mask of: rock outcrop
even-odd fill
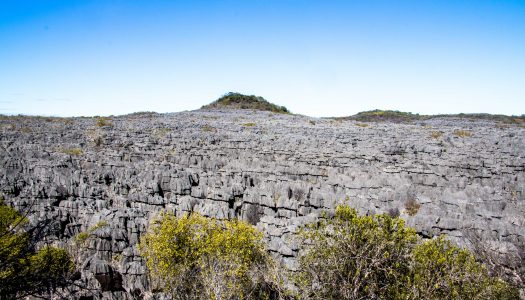
[[[477,250],[509,273],[525,271],[525,129],[519,125],[503,125],[487,120],[475,121],[451,118],[419,121],[410,124],[372,123],[314,118],[265,112],[230,110],[201,111],[167,114],[146,113],[115,117],[101,121],[94,118],[1,117],[0,122],[0,188],[8,203],[20,209],[32,209],[32,219],[55,219],[51,238],[57,243],[75,250],[82,275],[78,282],[92,290],[71,289],[72,297],[90,299],[134,299],[151,295],[145,264],[138,253],[137,243],[153,217],[165,209],[180,215],[191,210],[217,219],[240,218],[258,226],[265,234],[269,251],[291,270],[295,268],[295,259],[301,247],[292,238],[302,224],[315,221],[323,211],[330,211],[342,203],[355,207],[362,213],[398,213],[424,237],[445,233],[461,245]]]

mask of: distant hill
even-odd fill
[[[233,92],[229,92],[215,101],[209,104],[202,107],[201,109],[250,109],[264,111],[272,111],[270,112],[289,114],[290,112],[286,107],[277,105],[269,102],[262,97],[253,95],[246,95],[238,93]]]
[[[375,110],[360,112],[355,115],[346,117],[337,118],[335,119],[352,120],[363,122],[379,122],[386,121],[398,123],[405,123],[420,120],[427,120],[435,118],[458,118],[476,120],[488,120],[511,124],[525,124],[525,115],[517,116],[510,116],[504,115],[479,113],[469,114],[462,113],[458,114],[421,115],[409,112],[405,112],[389,110],[379,110]]]

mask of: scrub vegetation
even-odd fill
[[[518,299],[518,290],[499,278],[490,276],[485,266],[476,260],[472,253],[456,246],[442,236],[434,239],[422,241],[413,229],[406,227],[402,219],[388,215],[359,216],[355,210],[346,206],[339,206],[334,218],[323,220],[305,227],[301,235],[306,248],[299,259],[300,267],[295,281],[300,291],[301,298],[308,299]]]
[[[451,118],[473,120],[484,120],[498,122],[502,124],[514,124],[519,125],[525,123],[525,115],[517,116],[513,116],[489,114],[467,114],[463,113],[457,114],[419,115],[409,112],[405,112],[394,110],[381,110],[377,109],[375,110],[360,112],[355,115],[346,117],[334,118],[341,120],[352,120],[360,122],[385,122],[385,121],[397,123],[409,123],[417,121],[421,121],[430,120],[436,118]]]
[[[196,213],[185,215],[179,218],[166,212],[160,216],[152,225],[148,233],[142,238],[139,248],[146,262],[155,289],[170,294],[175,299],[276,299],[284,297],[280,277],[275,264],[267,253],[262,238],[262,234],[251,225],[242,221],[234,220],[220,221],[204,217]]]
[[[74,264],[66,250],[37,242],[43,228],[39,226],[30,226],[27,218],[11,207],[7,205],[0,198],[0,299],[16,299],[31,296],[36,296],[44,298],[52,298],[56,290],[69,284],[75,268]]]
[[[238,93],[233,92],[229,92],[215,101],[209,104],[202,107],[202,109],[249,109],[267,111],[273,112],[275,113],[290,114],[290,112],[287,108],[283,106],[279,106],[269,102],[262,97],[253,95],[245,95]]]
[[[292,272],[278,266],[267,253],[262,238],[262,233],[249,224],[238,220],[220,221],[204,217],[196,213],[179,217],[165,213],[155,220],[141,242],[139,248],[146,261],[155,290],[170,294],[175,299],[518,299],[518,290],[499,278],[491,275],[487,269],[470,251],[457,247],[443,236],[428,240],[421,239],[413,229],[405,226],[402,218],[388,215],[359,216],[354,208],[339,206],[334,216],[306,225],[300,230],[299,241],[303,248],[298,259],[298,271]],[[284,282],[292,283],[285,288]]]

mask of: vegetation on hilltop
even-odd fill
[[[202,107],[202,109],[219,109],[223,108],[238,109],[251,109],[265,111],[270,111],[276,113],[290,114],[290,111],[286,107],[277,105],[269,102],[262,97],[253,95],[246,95],[238,93],[233,92],[229,92],[215,101],[209,104]]]
[[[342,120],[352,120],[360,122],[381,122],[385,121],[397,123],[407,123],[420,120],[427,120],[437,118],[456,118],[472,120],[485,120],[499,122],[507,124],[525,124],[525,115],[517,116],[511,116],[496,114],[476,113],[468,114],[464,113],[456,114],[421,115],[409,112],[405,112],[394,110],[381,110],[377,109],[375,110],[360,112],[355,115],[346,117],[336,118]]]

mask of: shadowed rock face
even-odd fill
[[[150,219],[163,210],[175,211],[178,215],[191,210],[218,219],[239,218],[256,225],[265,232],[269,250],[289,268],[295,268],[295,259],[300,247],[292,238],[300,225],[316,220],[323,210],[333,210],[337,204],[346,203],[364,213],[400,212],[401,216],[424,237],[445,233],[462,245],[474,248],[484,247],[497,263],[505,264],[507,270],[523,268],[525,246],[525,129],[518,126],[500,126],[490,121],[469,121],[458,119],[432,119],[413,124],[375,123],[365,124],[254,111],[206,110],[171,114],[141,114],[117,117],[101,122],[91,118],[57,119],[12,117],[0,119],[0,188],[8,202],[20,209],[33,205],[34,218],[53,218],[56,222],[52,237],[57,242],[76,250],[83,277],[78,282],[98,291],[75,293],[74,297],[114,298],[123,299],[146,296],[149,291],[145,265],[136,248],[139,238],[147,229]],[[89,232],[89,237],[81,242],[74,238],[81,232]]]

